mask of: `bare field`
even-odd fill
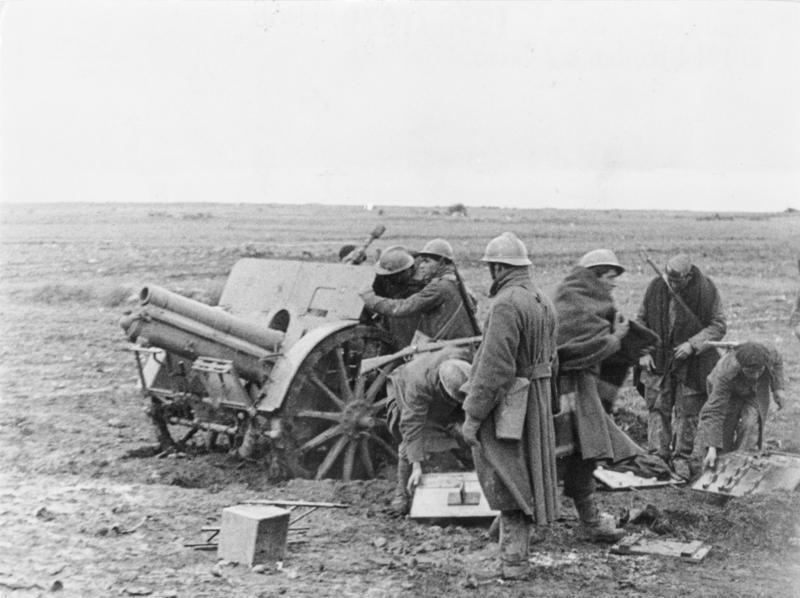
[[[569,506],[538,548],[535,581],[465,587],[467,573],[491,569],[496,549],[481,526],[427,526],[390,518],[385,511],[391,489],[391,470],[372,481],[267,482],[265,468],[221,453],[162,459],[153,457],[153,438],[136,385],[136,373],[117,319],[140,287],[149,282],[204,300],[217,296],[233,263],[246,256],[334,261],[340,244],[362,241],[379,222],[388,229],[375,247],[404,244],[414,249],[440,235],[452,242],[465,279],[475,289],[485,310],[489,277],[479,260],[487,240],[505,230],[515,230],[531,249],[535,278],[544,289],[552,288],[581,254],[596,247],[612,247],[629,269],[617,290],[617,303],[633,316],[652,273],[637,255],[643,245],[659,264],[673,251],[687,251],[720,288],[729,319],[728,339],[773,342],[786,359],[788,407],[771,415],[767,431],[769,444],[800,453],[800,344],[786,325],[799,286],[800,214],[736,214],[470,209],[468,218],[447,216],[444,209],[258,205],[52,205],[0,206],[0,527],[0,596],[66,595],[71,596],[464,596],[798,596],[800,553],[788,540],[798,536],[798,495],[777,494],[721,503],[686,489],[601,494],[602,505],[613,513],[649,503],[660,508],[668,538],[705,540],[714,547],[704,563],[694,565],[671,559],[612,556],[604,548],[571,540],[575,518]],[[244,567],[217,566],[215,554],[187,549],[182,543],[200,538],[199,528],[218,521],[222,507],[255,498],[339,501],[350,504],[347,510],[313,515],[306,544],[293,545],[282,569],[256,573]],[[642,412],[641,400],[628,388],[622,393],[626,409]]]

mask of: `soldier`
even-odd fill
[[[404,299],[422,290],[425,284],[415,278],[415,258],[404,246],[393,246],[384,250],[375,266],[375,277],[372,284],[372,290],[377,297],[392,299]],[[408,345],[419,323],[420,314],[414,314],[404,317],[388,317],[375,312],[365,306],[360,318],[361,323],[374,324],[393,334],[400,346]]]
[[[506,578],[525,578],[529,572],[529,526],[550,524],[558,515],[555,443],[552,414],[551,376],[556,356],[556,318],[553,304],[531,281],[527,248],[513,233],[504,233],[488,243],[482,261],[487,262],[493,282],[490,291],[493,301],[485,322],[483,339],[474,360],[464,406],[465,420],[462,432],[465,441],[473,447],[473,456],[481,486],[491,508],[500,511],[500,547],[502,576]]]
[[[747,342],[737,346],[721,358],[707,378],[708,399],[700,413],[700,420],[695,449],[695,459],[703,459],[703,466],[715,468],[718,453],[734,450],[751,450],[763,448],[764,430],[770,403],[770,391],[779,410],[784,406],[783,388],[784,380],[782,358],[774,347],[754,342]]]
[[[646,290],[644,299],[637,316],[637,321],[656,332],[662,341],[658,348],[644,355],[639,362],[645,398],[648,408],[648,448],[673,466],[676,473],[688,480],[692,475],[690,464],[699,413],[706,399],[706,379],[719,358],[718,352],[708,343],[722,339],[726,331],[726,322],[719,293],[714,283],[699,270],[686,254],[678,254],[668,261],[666,269],[667,282],[660,277],[653,279]]]
[[[403,299],[392,299],[379,297],[371,287],[362,291],[360,295],[367,308],[381,315],[393,318],[419,315],[420,319],[416,331],[414,342],[429,340],[443,340],[467,337],[480,333],[474,320],[475,302],[466,290],[458,275],[453,262],[454,257],[452,248],[448,242],[442,239],[434,239],[426,244],[418,254],[417,269],[417,277],[426,284],[421,290]]]
[[[625,532],[615,526],[613,518],[600,513],[594,499],[595,487],[593,473],[597,461],[619,462],[641,454],[642,450],[618,428],[603,405],[611,405],[631,366],[638,362],[639,355],[659,340],[654,333],[630,322],[616,309],[612,294],[617,279],[625,270],[613,252],[607,249],[597,249],[584,255],[556,289],[554,300],[559,322],[558,341],[559,369],[559,385],[565,409],[573,413],[576,452],[565,459],[564,494],[573,500],[580,522],[577,532],[580,537],[589,541],[613,543],[621,539]],[[612,362],[619,371],[610,376],[603,366]]]
[[[422,475],[422,464],[428,453],[444,451],[457,448],[458,444],[449,433],[453,425],[460,425],[464,419],[461,405],[464,399],[463,387],[469,378],[470,364],[463,359],[470,351],[457,348],[450,348],[416,358],[404,367],[398,369],[389,377],[387,395],[394,398],[389,418],[389,426],[395,436],[400,436],[397,481],[391,505],[392,511],[398,515],[407,514],[409,507],[409,500]]]

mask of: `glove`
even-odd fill
[[[708,447],[706,456],[703,460],[703,465],[704,469],[714,470],[716,466],[717,456],[717,451],[716,447]]]
[[[630,328],[630,324],[628,319],[623,314],[618,312],[615,317],[613,328],[613,335],[619,339],[623,339],[628,333]]]
[[[773,399],[777,406],[780,411],[784,405],[784,401],[783,392],[780,390],[773,390]]]
[[[693,353],[693,348],[689,341],[682,343],[676,347],[674,351],[674,355],[675,359],[679,360],[687,358]]]
[[[359,295],[367,308],[372,308],[377,303],[379,299],[370,285],[369,287],[365,287],[359,291]]]
[[[471,447],[477,447],[481,445],[477,435],[482,422],[468,415],[467,414],[462,429],[462,435],[466,443]]]
[[[646,371],[651,372],[653,371],[655,366],[653,357],[649,353],[639,358],[639,366]]]
[[[414,495],[414,490],[421,480],[422,472],[421,464],[418,462],[412,462],[412,471],[409,477],[406,488],[409,495]]]

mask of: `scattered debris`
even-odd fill
[[[144,586],[134,586],[130,587],[126,587],[124,590],[125,593],[132,596],[146,596],[150,595],[154,592],[151,588]]]
[[[110,529],[113,532],[118,535],[124,535],[131,534],[142,526],[147,520],[149,516],[145,515],[137,523],[130,527],[126,528],[118,524],[113,525]]]
[[[651,504],[648,504],[640,508],[632,508],[623,513],[618,524],[623,525],[628,523],[650,525],[657,521],[661,514],[657,507]]]
[[[0,586],[8,588],[12,590],[40,589],[46,589],[38,583],[23,580],[15,577],[7,576],[0,576]]]
[[[530,556],[529,559],[530,564],[545,568],[549,568],[576,563],[580,560],[578,553],[573,551],[560,554],[556,556],[550,553],[535,553]]]
[[[45,506],[41,506],[35,510],[34,515],[37,518],[46,521],[51,521],[56,518],[56,514],[49,510]]]

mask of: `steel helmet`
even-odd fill
[[[578,262],[579,266],[586,268],[597,266],[607,266],[615,268],[619,274],[623,273],[625,269],[620,263],[613,251],[606,249],[595,249],[583,255]]]
[[[438,379],[441,385],[447,394],[454,399],[460,402],[463,400],[464,396],[462,389],[469,379],[472,365],[466,361],[459,359],[447,359],[441,363],[438,369]]]
[[[439,238],[432,240],[425,244],[425,245],[419,253],[419,255],[427,255],[444,258],[453,261],[454,259],[454,255],[452,247],[446,240]]]
[[[414,264],[414,258],[408,250],[402,246],[391,246],[383,251],[375,267],[376,274],[381,275],[389,275],[398,273],[408,269]]]
[[[484,255],[480,261],[489,262],[500,263],[512,266],[527,266],[533,264],[528,257],[528,253],[524,243],[513,233],[509,232],[505,232],[490,241],[487,245]]]

